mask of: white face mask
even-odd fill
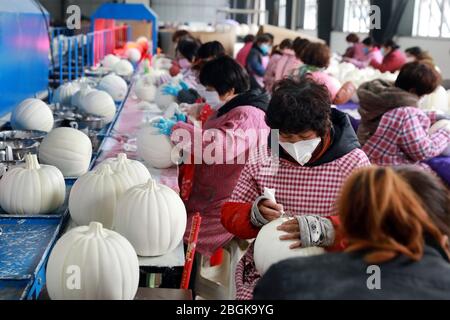
[[[280,146],[291,156],[302,166],[306,165],[311,159],[314,152],[317,148],[321,142],[321,138],[314,138],[316,139],[300,141],[294,144],[292,143],[286,143],[280,142]]]
[[[217,110],[224,105],[224,102],[221,101],[219,96],[217,92],[215,91],[205,91],[203,94],[203,98],[205,99],[206,103],[210,105],[214,110]]]

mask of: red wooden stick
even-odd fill
[[[200,213],[196,213],[193,218],[190,233],[187,251],[186,252],[186,257],[182,277],[180,289],[188,289],[189,285],[190,278],[192,270],[195,253],[197,241],[198,241],[198,235],[200,230],[201,218]]]

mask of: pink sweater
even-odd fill
[[[340,85],[338,80],[330,75],[323,71],[317,71],[310,74],[311,78],[316,82],[325,85],[328,89],[330,93],[331,97],[331,101],[335,100],[336,96],[340,89]]]
[[[221,117],[217,117],[217,113],[212,115],[203,125],[203,129],[197,128],[190,124],[180,122],[175,125],[171,139],[176,144],[180,143],[177,134],[178,129],[185,129],[184,133],[189,133],[191,141],[202,139],[203,143],[195,147],[196,153],[193,145],[182,149],[194,154],[196,162],[195,168],[193,189],[188,200],[185,204],[187,209],[188,215],[187,229],[185,235],[185,242],[188,238],[193,215],[197,212],[201,212],[202,220],[197,248],[200,254],[210,256],[219,248],[232,239],[233,235],[227,232],[221,223],[221,210],[224,203],[228,201],[238,181],[245,162],[238,162],[238,157],[248,153],[259,143],[265,145],[269,134],[269,129],[265,122],[265,114],[262,110],[249,106],[241,106],[230,111]],[[210,164],[201,159],[202,154],[207,155],[217,155],[222,151],[224,156],[220,157]],[[249,135],[244,136],[240,133],[250,129],[256,129],[259,135]],[[224,164],[219,164],[219,158]],[[225,164],[229,162],[233,164]]]

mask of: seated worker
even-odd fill
[[[346,38],[346,40],[349,46],[343,56],[345,58],[354,59],[358,61],[364,61],[366,57],[366,53],[364,49],[364,44],[360,42],[360,38],[354,33],[350,33]]]
[[[405,53],[400,50],[400,46],[396,44],[393,40],[387,40],[383,45],[381,50],[384,57],[382,62],[380,63],[374,59],[370,62],[370,66],[383,72],[391,72],[393,73],[400,70],[404,65],[407,61]]]
[[[424,206],[421,200],[404,179],[391,168],[371,167],[356,171],[346,182],[337,205],[343,232],[348,240],[348,247],[344,253],[331,253],[319,256],[286,260],[271,267],[259,282],[255,290],[255,299],[284,300],[339,300],[346,299],[369,300],[450,299],[450,278],[441,276],[450,273],[448,236],[437,227]],[[377,269],[382,281],[370,277]],[[446,214],[448,220],[449,210]]]
[[[382,80],[375,80],[361,85],[357,92],[360,102],[361,123],[358,129],[358,137],[363,149],[373,164],[385,166],[408,164],[419,164],[427,169],[429,167],[422,162],[438,156],[447,148],[450,142],[450,132],[442,129],[433,134],[429,134],[430,126],[442,118],[434,112],[426,113],[417,107],[418,102],[421,97],[434,91],[441,82],[441,76],[432,65],[426,63],[415,62],[404,65],[395,83]]]
[[[298,218],[305,215],[324,216],[335,216],[334,203],[344,182],[354,169],[371,165],[361,148],[347,115],[331,107],[330,95],[326,87],[310,79],[305,79],[301,82],[289,79],[285,79],[276,84],[266,117],[266,121],[274,135],[279,129],[279,137],[272,137],[270,149],[262,149],[249,158],[231,198],[222,208],[222,223],[230,233],[241,239],[252,239],[256,237],[261,227],[271,221],[280,217],[283,211]],[[260,277],[255,268],[253,257],[253,247],[252,246],[240,261],[236,271],[236,279],[237,299],[251,299],[254,286]],[[267,188],[275,189],[277,204],[262,196]],[[298,223],[290,226],[290,239],[300,239],[299,227]]]
[[[331,52],[328,46],[324,44],[311,42],[305,46],[301,52],[300,60],[304,63],[293,75],[294,78],[301,79],[307,77],[312,79],[317,82],[326,86],[329,92],[333,104],[343,104],[349,101],[355,92],[357,90],[351,82],[347,82],[342,87],[338,80],[326,72],[326,70],[330,64]]]
[[[210,103],[216,105],[215,111],[203,124],[202,128],[195,127],[192,123],[163,119],[154,124],[162,134],[169,136],[175,145],[183,146],[183,152],[187,154],[189,159],[194,159],[187,164],[193,166],[193,174],[184,175],[180,180],[181,195],[185,203],[188,215],[187,229],[184,240],[188,241],[192,219],[197,212],[201,213],[202,223],[196,248],[197,252],[206,257],[211,257],[215,251],[221,248],[233,238],[232,234],[228,233],[221,223],[221,209],[224,203],[229,200],[244,167],[247,154],[260,143],[266,145],[269,131],[264,119],[269,100],[267,94],[260,91],[249,91],[249,77],[245,70],[233,59],[227,56],[222,56],[206,63],[200,71],[200,82],[209,92],[213,93]],[[187,134],[190,145],[183,140]],[[260,135],[245,135],[250,131]],[[199,138],[201,143],[196,143]]]

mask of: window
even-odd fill
[[[344,32],[368,33],[370,30],[370,0],[345,0],[344,23]]]
[[[279,11],[278,22],[278,26],[282,27],[286,27],[287,26],[286,21],[287,0],[280,0],[279,3]]]
[[[303,28],[307,30],[315,30],[317,27],[317,0],[304,0],[305,2],[304,24]]]
[[[445,37],[450,38],[450,0],[416,0],[415,6],[414,23],[413,36],[429,37]]]

